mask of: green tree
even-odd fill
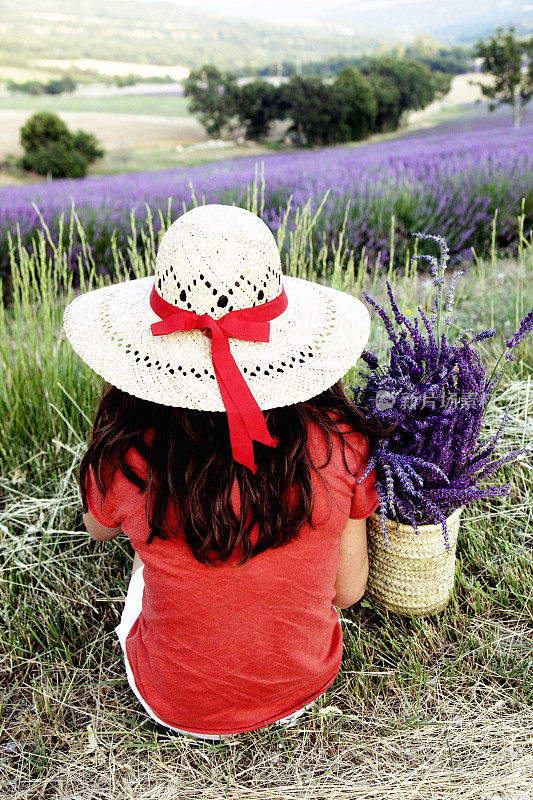
[[[27,151],[35,151],[40,147],[51,142],[59,142],[63,144],[68,148],[73,147],[72,135],[66,124],[60,117],[53,113],[49,112],[40,112],[31,116],[22,127],[20,131],[20,141],[23,148]]]
[[[295,131],[303,144],[311,146],[332,144],[338,142],[340,138],[340,127],[342,119],[342,104],[339,96],[332,85],[325,84],[319,76],[308,76],[294,75],[283,87],[284,98],[290,109],[288,116],[293,120],[289,131]]]
[[[385,132],[395,130],[399,125],[403,111],[401,103],[401,93],[396,81],[389,76],[384,76],[374,73],[369,73],[368,78],[373,88],[376,100],[376,112],[373,129],[378,132]]]
[[[245,126],[245,135],[247,139],[260,140],[268,136],[273,121],[286,118],[289,107],[282,89],[264,80],[255,80],[245,84],[240,87],[236,97],[237,114],[241,125]]]
[[[506,33],[502,28],[497,28],[495,34],[486,41],[478,40],[476,47],[476,55],[483,59],[481,68],[482,72],[490,74],[493,78],[492,84],[487,86],[478,81],[472,81],[473,84],[479,85],[484,96],[490,99],[489,107],[491,111],[502,105],[511,105],[514,125],[518,129],[525,114],[527,105],[530,101],[533,94],[533,37],[523,41],[516,39],[514,28],[511,26]]]
[[[47,94],[53,94],[72,93],[76,87],[76,82],[69,76],[65,76],[61,78],[49,80],[44,89]]]
[[[95,160],[104,156],[104,151],[94,134],[81,130],[77,130],[73,136],[73,148],[89,163],[95,162]]]
[[[365,138],[374,125],[377,112],[377,105],[376,96],[372,85],[369,80],[362,75],[360,71],[352,67],[345,67],[334,82],[333,86],[341,105],[342,115],[340,126],[340,141],[353,141]]]
[[[35,114],[28,119],[20,131],[20,140],[25,152],[19,163],[25,169],[56,177],[85,177],[88,165],[105,154],[94,134],[79,130],[72,134],[64,122],[55,114],[48,112],[41,112]]]
[[[224,127],[231,129],[236,125],[238,88],[236,76],[231,73],[224,73],[214,66],[207,64],[196,70],[191,71],[184,83],[185,96],[190,97],[189,111],[197,116],[209,135],[220,137]]]
[[[409,110],[417,110],[425,107],[434,100],[443,95],[449,90],[451,77],[440,73],[432,73],[428,67],[411,58],[388,56],[369,58],[362,67],[363,74],[367,75],[375,89],[378,105],[378,111],[376,117],[376,124],[380,130],[394,129],[399,125],[403,113]],[[384,104],[380,108],[380,101]]]

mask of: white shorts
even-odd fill
[[[142,600],[144,588],[144,581],[143,574],[144,564],[132,574],[128,588],[120,623],[115,629],[123,651],[125,665],[128,682],[133,692],[150,717],[158,723],[168,729],[197,738],[217,741],[229,738],[234,734],[201,734],[188,731],[171,726],[159,719],[140,694],[136,686],[132,670],[127,657],[125,646],[126,639],[132,627],[142,610]],[[270,724],[281,725],[288,727],[294,725],[296,721],[305,711],[313,706],[315,699],[309,704],[287,716]]]

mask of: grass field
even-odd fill
[[[0,640],[0,797],[16,800],[46,798],[77,800],[168,800],[202,798],[369,800],[530,800],[533,789],[533,666],[531,657],[533,550],[533,474],[531,461],[521,461],[500,476],[512,484],[511,498],[481,501],[465,510],[459,535],[454,597],[443,613],[424,619],[398,617],[364,600],[342,613],[344,652],[341,673],[324,698],[294,728],[257,730],[214,745],[165,732],[144,715],[127,686],[120,647],[112,629],[119,621],[133,553],[125,536],[110,543],[94,543],[82,529],[76,472],[98,396],[100,380],[74,355],[61,330],[62,311],[73,294],[61,246],[49,258],[13,251],[14,305],[0,310],[0,607],[3,613]],[[521,237],[518,260],[478,260],[457,288],[457,325],[479,329],[494,323],[499,347],[533,301],[533,243]],[[503,406],[510,403],[509,433],[501,451],[522,445],[533,438],[533,348],[529,341],[503,384],[498,403],[486,416],[490,430],[498,427]],[[383,297],[385,276],[347,258],[346,242],[340,244],[328,283],[359,295],[363,286],[375,297]],[[278,230],[278,243],[289,235],[291,244],[285,271],[317,279],[306,258],[313,221],[304,207],[295,231]],[[387,270],[406,309],[427,301],[430,279],[392,261]],[[153,271],[156,240],[150,237],[125,255],[137,277]],[[94,288],[109,278],[97,277],[82,256],[82,288]],[[479,346],[489,368],[497,357],[491,339]],[[374,321],[370,348],[384,348],[379,325]],[[257,212],[257,198],[251,191],[249,207]],[[355,370],[345,380],[354,383]]]
[[[192,166],[207,162],[206,153],[187,148],[184,152],[175,152],[175,146],[192,144],[205,141],[208,137],[200,123],[188,110],[189,99],[179,95],[164,95],[168,88],[161,84],[160,93],[128,94],[108,95],[106,87],[101,86],[102,96],[59,95],[43,95],[33,96],[22,93],[10,93],[5,88],[0,91],[0,159],[22,154],[19,130],[30,114],[39,111],[49,111],[60,114],[70,127],[85,129],[95,133],[107,151],[104,159],[93,164],[88,171],[90,175],[107,174],[171,168],[182,165]],[[389,133],[373,135],[363,142],[353,143],[356,147],[366,143],[385,141],[422,128],[429,128],[445,123],[467,124],[472,119],[486,117],[486,108],[475,105],[475,100],[480,97],[479,89],[470,85],[473,73],[453,77],[450,91],[446,97],[434,102],[424,110],[410,113],[399,130]],[[14,166],[0,165],[0,186],[29,183],[42,180],[41,176],[18,169]],[[236,145],[232,155],[267,152],[270,145],[247,141],[245,147]],[[271,129],[275,138],[281,138],[289,123],[280,121]],[[209,152],[212,161],[228,157],[230,150],[213,150]],[[41,80],[49,79],[49,75],[40,75]],[[18,80],[25,78],[15,75]]]
[[[160,213],[166,214],[169,204],[174,215],[195,196],[208,202],[245,202],[248,183],[261,171],[266,183],[264,215],[274,231],[280,224],[288,198],[292,197],[291,223],[297,208],[310,199],[316,209],[327,195],[325,208],[312,232],[316,253],[324,247],[332,258],[332,241],[339,231],[347,209],[346,232],[355,255],[364,251],[369,263],[388,261],[391,225],[394,221],[395,251],[403,257],[412,243],[411,232],[418,230],[440,231],[451,248],[452,262],[470,257],[473,246],[478,255],[488,255],[496,212],[496,246],[500,255],[516,255],[516,220],[522,207],[526,215],[526,229],[531,229],[533,185],[530,152],[533,141],[533,117],[526,118],[520,130],[514,130],[505,114],[471,116],[429,129],[404,131],[404,135],[347,145],[310,149],[282,148],[261,154],[243,142],[231,159],[229,150],[207,142],[173,151],[169,146],[147,147],[143,153],[120,149],[97,167],[102,174],[79,180],[40,181],[28,186],[8,186],[0,191],[0,275],[9,272],[7,233],[19,233],[28,247],[42,217],[55,237],[63,223],[68,230],[72,202],[90,236],[90,244],[97,269],[104,272],[112,260],[113,241],[127,251],[129,237],[139,238],[147,232],[147,210],[158,228]],[[70,257],[72,266],[76,268],[80,244],[75,225]],[[114,115],[135,133],[140,132],[127,115]],[[134,163],[147,169],[125,174]],[[164,161],[166,170],[154,170],[158,160]],[[226,157],[203,165],[217,155]],[[132,209],[136,218],[132,228]]]
[[[136,114],[175,117],[183,117],[190,116],[188,109],[189,99],[179,95],[150,94],[136,95],[121,94],[97,97],[72,95],[68,94],[60,95],[30,95],[23,93],[2,93],[0,97],[0,111],[22,110],[35,112],[40,111],[49,111],[54,113],[73,112],[92,112],[122,114]],[[166,91],[163,84],[160,91]]]
[[[236,158],[259,155],[280,150],[274,145],[261,145],[253,142],[231,143],[223,147],[209,147],[204,141],[177,146],[178,145],[141,148],[127,148],[107,151],[103,159],[97,161],[90,167],[89,176],[123,174],[152,171],[180,167],[191,167]],[[0,186],[26,185],[46,181],[46,177],[33,173],[29,173],[17,167],[11,167],[0,172]]]
[[[258,155],[279,150],[276,146],[262,145],[248,140],[242,143],[227,143],[228,146],[220,147],[207,146],[207,142],[192,143],[181,147],[177,146],[109,151],[102,160],[94,163],[91,167],[90,175],[110,175],[114,174],[169,169],[182,166],[194,166],[235,158]]]

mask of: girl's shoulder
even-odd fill
[[[332,436],[332,447],[342,461],[345,459],[351,470],[361,471],[361,467],[368,462],[370,446],[368,437],[349,423],[342,419],[340,415],[333,410],[328,410],[327,414],[334,423],[342,437]],[[321,427],[316,423],[311,423],[309,431],[309,446],[315,450],[319,450],[325,454],[327,450],[327,439]],[[344,450],[344,459],[342,455]]]
[[[108,491],[120,495],[133,490],[134,486],[122,469],[119,464],[113,468],[107,462],[103,467],[104,481],[108,487]],[[142,481],[146,481],[148,474],[148,465],[146,460],[141,453],[139,447],[133,445],[128,448],[124,454],[124,458],[128,466]],[[143,438],[146,445],[150,444],[153,438],[155,431],[152,429],[144,433]],[[139,492],[138,487],[135,487],[135,493]]]
[[[128,464],[144,478],[147,470],[147,463],[145,458],[141,454],[137,446],[132,445],[126,452],[125,457]],[[149,428],[142,435],[143,440],[145,445],[149,447],[151,444],[155,434],[155,428]]]

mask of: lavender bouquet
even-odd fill
[[[507,424],[508,406],[504,411],[500,427],[490,438],[482,434],[485,410],[509,364],[516,359],[515,349],[533,328],[533,309],[525,315],[516,333],[509,339],[491,375],[487,376],[486,370],[475,344],[496,334],[493,328],[474,334],[472,329],[462,329],[455,337],[450,336],[456,281],[464,272],[455,273],[449,284],[444,308],[443,288],[445,284],[444,274],[450,254],[443,237],[417,232],[418,238],[434,240],[440,248],[440,257],[425,255],[413,256],[429,262],[436,292],[429,316],[418,306],[419,319],[408,320],[398,307],[388,281],[387,289],[392,315],[364,292],[363,296],[377,312],[384,324],[391,344],[388,363],[380,365],[375,355],[367,351],[361,355],[371,372],[360,372],[363,384],[352,388],[356,403],[387,425],[396,424],[393,433],[380,441],[371,452],[367,468],[359,483],[375,468],[381,530],[388,546],[387,518],[412,525],[417,534],[417,524],[441,524],[447,553],[449,545],[446,519],[455,509],[481,498],[509,495],[511,484],[487,485],[485,480],[529,448],[522,448],[494,460],[494,452]]]

